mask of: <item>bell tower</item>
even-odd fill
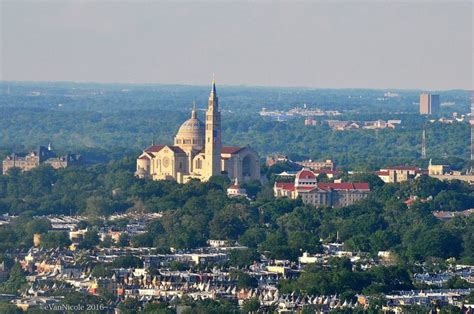
[[[207,180],[212,176],[221,175],[221,117],[218,105],[218,99],[216,91],[215,81],[213,80],[208,102],[208,108],[206,113],[205,130],[205,179]]]

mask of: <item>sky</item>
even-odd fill
[[[214,75],[218,84],[233,85],[286,86],[322,88],[361,88],[442,90],[451,89],[473,89],[473,1],[455,2],[402,2],[304,1],[300,2],[246,1],[165,2],[161,1],[81,1],[64,0],[50,1],[0,0],[0,81],[61,81],[184,84],[200,85],[208,84]]]

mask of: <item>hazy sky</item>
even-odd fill
[[[365,2],[273,2],[265,1],[219,3],[215,1],[201,2],[117,1],[45,1],[1,0],[1,58],[0,80],[65,81],[203,84],[208,84],[214,72],[218,84],[322,87],[343,88],[350,87],[444,89],[458,88],[473,89],[473,2]]]

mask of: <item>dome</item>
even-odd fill
[[[193,149],[202,149],[204,145],[205,129],[205,124],[196,117],[196,113],[193,107],[191,118],[185,121],[180,127],[175,137],[175,145],[180,147],[184,149],[188,148]]]
[[[181,125],[176,136],[185,135],[197,135],[204,134],[205,127],[203,122],[196,118],[190,118]]]

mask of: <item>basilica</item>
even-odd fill
[[[215,83],[213,80],[204,123],[198,119],[194,106],[191,117],[181,125],[174,139],[174,145],[152,145],[146,148],[137,160],[136,175],[140,178],[149,178],[155,180],[174,180],[180,183],[184,183],[191,179],[198,179],[206,182],[210,177],[223,175],[241,182],[248,180],[260,180],[260,161],[257,152],[248,146],[242,147],[236,147],[222,146],[221,139],[221,114],[219,107]]]

